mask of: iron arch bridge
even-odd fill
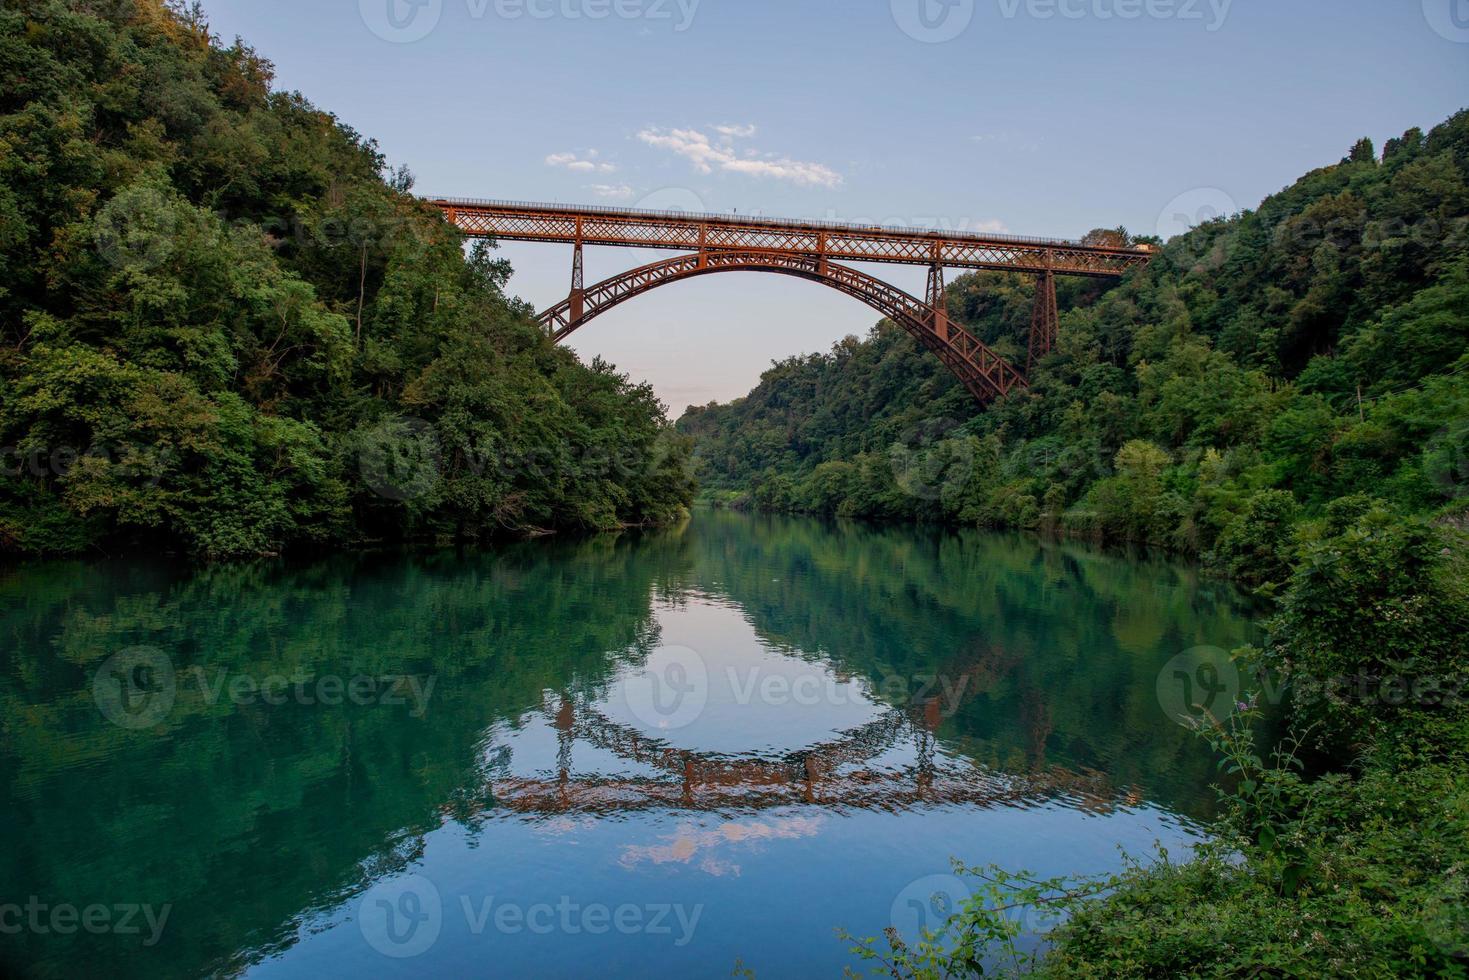
[[[467,237],[570,244],[574,246],[571,288],[567,299],[541,314],[542,327],[558,343],[605,311],[660,286],[710,274],[735,271],[756,271],[797,277],[833,288],[860,300],[894,322],[940,358],[974,397],[982,403],[1028,386],[1027,376],[1037,359],[1054,349],[1059,324],[1054,281],[1057,274],[1113,279],[1146,265],[1155,254],[1151,246],[1117,247],[1063,240],[992,234],[980,235],[827,222],[812,222],[724,215],[439,198],[428,201]],[[1021,371],[948,316],[944,298],[946,268],[1012,271],[1036,276],[1037,285],[1026,369]],[[628,271],[591,286],[584,284],[583,248],[588,245],[680,250],[683,254]],[[929,272],[927,294],[923,300],[841,262],[848,261],[927,266]]]
[[[537,711],[557,733],[556,767],[518,775],[510,773],[508,745],[486,772],[486,792],[443,808],[446,814],[460,819],[490,808],[529,817],[551,818],[580,813],[625,813],[633,809],[707,811],[725,814],[813,804],[890,812],[910,808],[961,804],[983,806],[1027,804],[1062,794],[1096,812],[1105,812],[1124,799],[1136,800],[1100,772],[1071,770],[1046,760],[1045,743],[1051,731],[1049,712],[1042,710],[1034,716],[1033,750],[1024,769],[1010,773],[958,762],[952,754],[941,753],[939,730],[947,717],[1000,682],[1019,657],[1001,647],[982,644],[940,674],[946,698],[926,697],[902,706],[889,705],[868,722],[801,749],[773,754],[732,754],[683,748],[606,716],[592,692],[548,694]],[[598,772],[577,767],[574,757],[578,744],[635,766],[633,771]],[[911,746],[911,758],[894,766],[890,751]]]

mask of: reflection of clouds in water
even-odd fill
[[[598,820],[596,816],[588,814],[581,816],[562,815],[532,824],[533,833],[541,837],[556,837],[594,830],[598,825]]]
[[[668,839],[669,843],[657,845],[627,845],[618,861],[622,866],[631,869],[643,864],[661,865],[672,863],[689,864],[702,854],[698,868],[711,876],[740,875],[740,866],[731,859],[711,853],[721,848],[739,845],[755,846],[765,841],[802,839],[818,836],[825,821],[824,817],[797,816],[753,821],[727,821],[712,829],[698,829],[695,825],[683,824]]]
[[[795,752],[872,721],[889,707],[872,691],[867,673],[841,669],[826,656],[810,653],[802,645],[782,643],[759,633],[746,608],[691,590],[658,610],[658,639],[655,649],[633,648],[595,708],[613,722],[669,742],[673,747],[704,752],[771,755]]]

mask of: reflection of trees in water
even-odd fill
[[[1146,781],[1165,803],[1184,798],[1207,780],[1208,760],[1187,735],[1162,719],[1153,694],[1157,662],[1133,648],[1144,632],[1114,625],[1149,617],[1167,655],[1205,642],[1229,648],[1241,629],[1228,605],[1186,573],[995,536],[889,531],[703,514],[684,531],[570,543],[541,542],[484,554],[346,556],[306,567],[274,562],[186,573],[163,563],[49,563],[0,569],[0,629],[9,651],[0,662],[0,834],[26,845],[0,853],[0,876],[11,893],[59,896],[78,905],[124,901],[175,907],[163,943],[178,973],[227,971],[294,940],[297,925],[334,908],[385,869],[406,868],[447,814],[471,824],[499,813],[518,820],[505,758],[484,746],[487,731],[523,727],[552,692],[589,705],[659,644],[653,601],[675,605],[696,589],[729,597],[770,646],[865,683],[892,711],[838,747],[759,760],[663,757],[668,747],[641,745],[634,759],[665,758],[655,770],[679,802],[759,794],[800,804],[901,806],[1062,793],[1106,803],[1122,788]],[[230,705],[184,686],[160,733],[127,731],[106,723],[91,700],[91,675],[108,656],[129,646],[154,646],[184,668],[238,675],[430,675],[438,679],[425,716],[387,706]],[[111,973],[161,975],[156,961],[127,958],[118,938],[82,935],[8,940],[26,960],[64,955],[68,973],[104,966]],[[958,709],[922,700],[924,676],[967,677]],[[870,761],[898,744],[912,745],[911,761],[891,772]],[[614,738],[577,715],[576,738]],[[893,676],[914,681],[908,689],[883,684]]]
[[[1117,787],[1144,786],[1151,797],[1176,809],[1202,816],[1211,804],[1212,763],[1195,738],[1164,717],[1156,701],[1156,673],[1175,653],[1200,645],[1239,647],[1251,637],[1245,609],[1228,585],[1200,579],[1194,569],[1137,556],[1123,557],[1077,545],[1045,543],[1020,535],[933,531],[714,513],[701,516],[687,534],[702,581],[718,581],[765,643],[792,655],[824,661],[834,673],[866,677],[878,692],[891,692],[893,677],[913,681],[966,660],[986,663],[975,676],[975,691],[940,730],[950,746],[983,766],[1012,773],[1048,766],[1107,773]],[[751,521],[763,526],[763,534],[750,534]]]
[[[9,893],[47,895],[76,904],[128,902],[174,905],[162,945],[182,975],[233,968],[295,938],[295,924],[327,911],[386,868],[403,867],[441,821],[441,804],[479,794],[492,761],[482,757],[484,731],[535,710],[545,690],[604,686],[620,665],[606,653],[655,647],[658,628],[649,604],[653,590],[687,578],[687,557],[676,535],[638,543],[608,539],[566,544],[544,542],[482,555],[347,556],[305,568],[275,564],[207,569],[192,575],[133,563],[49,564],[12,569],[0,576],[0,631],[11,648],[0,664],[0,793],[0,833],[26,844],[0,853],[0,877]],[[113,652],[132,645],[156,646],[179,667],[255,677],[420,675],[438,678],[425,716],[412,718],[405,706],[212,704],[194,684],[184,683],[161,731],[130,732],[106,723],[91,698],[92,673]],[[13,937],[0,957],[0,973],[11,955],[33,964],[64,956],[68,975],[92,965],[113,975],[160,974],[117,937],[71,936]]]

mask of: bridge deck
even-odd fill
[[[855,261],[1104,277],[1116,277],[1147,264],[1154,254],[1148,246],[1118,248],[1054,239],[743,216],[444,198],[428,200],[467,236],[507,240],[688,250],[753,250],[842,261]]]

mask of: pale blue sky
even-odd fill
[[[242,36],[277,64],[279,87],[296,89],[379,143],[392,161],[415,171],[419,193],[582,203],[600,202],[1074,236],[1101,225],[1172,234],[1188,215],[1253,204],[1308,170],[1338,160],[1360,135],[1381,141],[1414,125],[1431,126],[1469,103],[1469,0],[324,0],[204,0],[216,33]],[[877,316],[860,303],[815,285],[779,277],[735,274],[675,285],[626,304],[585,328],[572,345],[653,383],[676,416],[687,404],[743,395],[773,358],[825,349],[847,333],[864,333]],[[517,269],[510,289],[541,308],[564,298],[569,279],[570,248],[521,244],[503,249]],[[588,282],[622,271],[643,258],[627,250],[589,249]],[[923,270],[879,267],[889,280],[921,295]]]

